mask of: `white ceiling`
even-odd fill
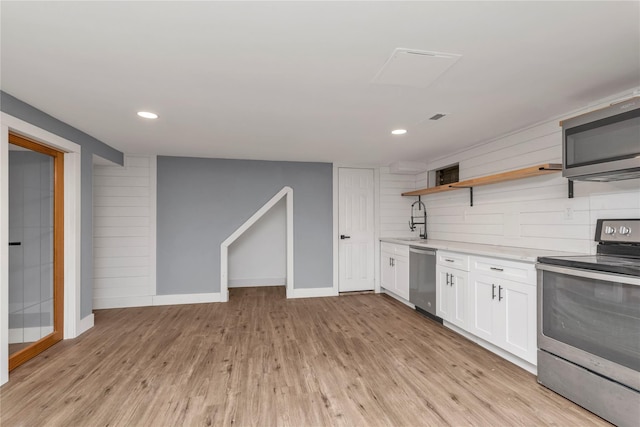
[[[388,164],[397,160],[427,160],[587,105],[603,97],[640,86],[640,2],[177,2],[1,2],[1,89],[125,152],[205,157]],[[428,88],[370,84],[396,47],[459,54],[463,57]],[[159,113],[157,121],[145,121],[134,114],[141,109]],[[449,114],[438,122],[423,120],[440,111]],[[403,126],[408,134],[394,138],[389,131]]]

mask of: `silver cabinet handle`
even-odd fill
[[[392,266],[396,267],[395,266],[395,259],[393,258],[391,258],[392,262]]]
[[[455,260],[451,259],[450,259],[445,258],[445,261],[448,262],[455,262]]]
[[[498,298],[500,302],[503,299],[502,294],[502,288],[503,290],[502,286],[499,286]]]
[[[496,271],[503,272],[504,270],[505,269],[494,267],[490,267],[491,270]]]
[[[496,296],[495,294],[495,290],[496,286],[495,284],[492,284],[492,300],[494,300]]]
[[[447,285],[452,286],[454,285],[454,275],[449,273],[445,273],[447,274]]]

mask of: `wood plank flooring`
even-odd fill
[[[229,303],[100,310],[95,312],[95,327],[77,339],[63,341],[10,373],[10,381],[0,389],[0,424],[4,426],[337,426],[545,426],[602,426],[608,423],[536,383],[535,377],[386,296],[369,294],[322,298],[286,300],[283,288],[232,288]]]

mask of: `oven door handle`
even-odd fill
[[[612,273],[605,273],[589,270],[563,267],[547,264],[537,263],[535,267],[539,270],[553,272],[566,275],[610,282],[622,283],[636,286],[640,286],[640,278]]]

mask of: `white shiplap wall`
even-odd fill
[[[401,196],[402,192],[415,190],[416,186],[416,175],[408,175],[394,174],[390,172],[388,167],[381,167],[379,175],[380,177],[380,211],[380,237],[418,237],[418,230],[411,232],[408,224],[410,216],[411,205],[416,199]]]
[[[558,173],[549,175],[474,188],[474,207],[469,206],[469,190],[460,190],[424,196],[429,216],[428,227],[429,237],[435,239],[585,253],[594,253],[595,247],[593,240],[596,219],[601,218],[640,218],[640,179],[608,183],[575,182],[575,196],[572,200],[567,197],[567,181]],[[430,162],[427,167],[431,170],[459,162],[461,180],[502,172],[542,163],[562,163],[561,141],[562,133],[556,119]],[[420,184],[418,188],[424,187],[426,173],[415,177]]]
[[[153,297],[156,293],[155,282],[156,267],[155,262],[156,246],[155,242],[156,216],[156,157],[125,155],[124,167],[116,166],[94,165],[93,191],[94,197],[94,287],[93,301],[95,309],[142,305],[152,305]]]

